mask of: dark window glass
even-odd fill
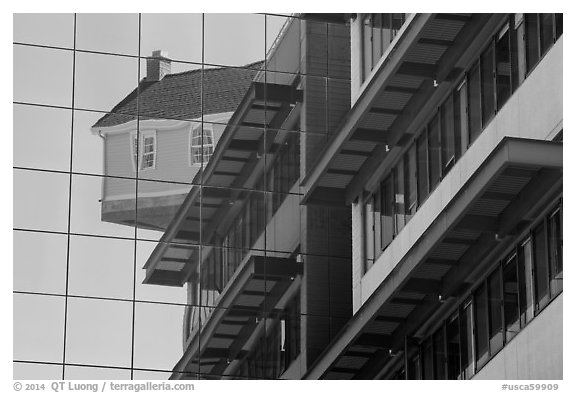
[[[541,52],[542,56],[552,45],[554,41],[554,14],[550,13],[546,13],[542,14],[539,14],[540,30],[540,34]]]
[[[469,127],[469,145],[477,138],[481,131],[481,113],[480,80],[480,72],[479,67],[477,64],[470,72],[468,78],[468,105]]]
[[[453,110],[454,118],[454,131],[456,142],[455,149],[456,147],[456,158],[458,158],[465,150],[468,145],[468,127],[467,104],[467,88],[466,81],[464,81],[455,92],[453,102],[454,106]]]
[[[366,263],[366,271],[371,267],[374,262],[374,218],[373,199],[371,196],[364,206],[365,232],[365,241]]]
[[[455,116],[453,112],[453,97],[449,96],[447,100],[442,104],[440,117],[441,119],[441,147],[442,171],[442,175],[445,176],[454,164],[456,157],[456,148],[455,123]]]
[[[381,254],[383,248],[388,244],[384,242],[384,225],[385,221],[383,216],[383,204],[382,202],[383,188],[382,184],[374,196],[374,257],[375,261]]]
[[[434,357],[432,341],[430,337],[424,343],[422,347],[422,360],[423,364],[422,369],[423,373],[422,380],[430,380],[434,379],[434,368],[433,361]]]
[[[441,159],[440,139],[439,118],[437,114],[432,120],[429,126],[429,136],[428,140],[429,146],[429,159],[430,181],[430,190],[433,190],[439,182],[441,177],[441,166],[442,168]]]
[[[418,190],[418,205],[421,206],[427,197],[429,192],[428,175],[428,160],[427,140],[426,129],[418,139],[417,144],[418,168],[418,182],[417,186]]]
[[[435,379],[440,380],[446,379],[446,354],[444,334],[444,329],[442,326],[434,335],[434,359]]]
[[[417,171],[416,146],[414,143],[409,150],[405,158],[405,185],[406,187],[405,194],[407,198],[406,201],[406,222],[408,222],[411,216],[416,212],[417,192]]]
[[[495,272],[490,275],[488,279],[488,294],[489,316],[490,350],[490,354],[496,353],[503,345],[502,313],[502,281],[500,268],[497,268]]]
[[[372,62],[372,69],[376,64],[382,55],[382,49],[383,45],[382,38],[383,31],[382,24],[382,14],[373,14],[372,19],[373,26],[372,33],[373,40],[372,45],[372,51],[373,55]]]
[[[556,39],[557,39],[562,35],[563,31],[563,14],[561,13],[556,13],[555,16],[555,27]]]
[[[562,255],[562,234],[561,213],[559,209],[551,214],[548,221],[548,243],[550,259],[551,277],[551,286],[552,294],[554,295],[562,291],[563,268]]]
[[[527,72],[531,71],[538,61],[539,57],[539,40],[538,27],[537,14],[524,14],[525,24],[525,40]]]
[[[522,327],[532,319],[534,315],[534,304],[533,269],[533,262],[532,241],[530,238],[519,247],[518,264],[519,274],[518,272],[520,295],[520,309],[521,325]]]
[[[405,200],[404,177],[404,161],[400,160],[396,167],[394,171],[394,175],[395,205],[395,216],[396,234],[404,227],[405,223]]]
[[[511,95],[512,72],[510,50],[510,36],[508,27],[506,27],[504,32],[501,32],[496,42],[496,73],[497,95],[497,107],[499,111]]]
[[[372,28],[371,15],[367,15],[363,21],[363,64],[363,80],[366,80],[372,68]]]
[[[488,314],[487,293],[485,283],[483,283],[477,290],[474,295],[474,315],[475,329],[476,357],[478,368],[484,365],[488,357]]]
[[[411,380],[417,380],[421,379],[421,375],[420,358],[419,354],[417,354],[408,360],[408,379]]]
[[[383,203],[382,212],[382,248],[385,248],[392,241],[394,233],[394,192],[393,188],[392,177],[388,176],[382,184],[382,205]]]
[[[474,340],[472,302],[468,300],[468,303],[464,305],[462,313],[461,324],[461,355],[463,378],[461,379],[470,379],[474,373]]]
[[[526,59],[524,39],[525,25],[524,26],[523,14],[515,14],[513,24],[514,29],[512,30],[511,49],[512,75],[512,90],[515,91],[517,87],[521,84],[525,77],[526,73]]]
[[[393,37],[395,36],[397,32],[405,22],[405,15],[407,14],[401,13],[392,13],[391,15],[392,21]]]
[[[504,339],[508,342],[520,330],[519,313],[519,290],[518,269],[517,256],[514,254],[513,256],[509,257],[503,268],[504,303],[504,322],[506,338]]]
[[[383,25],[382,34],[382,40],[383,50],[385,51],[389,46],[389,45],[393,38],[395,33],[396,32],[392,30],[392,22],[391,18],[392,14],[381,14],[382,16],[382,27]]]
[[[482,101],[481,105],[482,109],[482,126],[485,127],[488,121],[491,119],[495,112],[494,83],[494,48],[492,42],[483,54],[481,58],[481,81]]]
[[[460,378],[460,340],[459,319],[457,314],[447,322],[446,329],[447,353],[447,379],[455,380]]]
[[[546,245],[545,228],[543,224],[540,224],[534,231],[534,269],[536,285],[536,302],[538,310],[542,309],[548,302],[550,298],[549,291],[549,284],[548,261],[546,249]]]

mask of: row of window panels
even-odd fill
[[[24,294],[14,294],[14,318],[13,355],[15,361],[65,363],[80,365],[145,369],[170,372],[182,356],[182,323],[186,306],[133,302],[126,302],[97,299],[73,298]],[[217,326],[216,336],[208,336],[201,331],[194,339],[211,348],[227,350],[235,340],[247,340],[242,331],[243,323],[256,325],[252,331],[261,337],[265,352],[273,352],[273,356],[252,355],[252,360],[265,370],[272,369],[279,374],[300,352],[300,333],[301,326],[314,324],[319,327],[327,326],[337,318],[331,317],[294,314],[289,318],[287,313],[264,316],[255,312],[233,310],[231,314]],[[205,354],[206,362],[220,358],[209,352]],[[226,375],[243,377],[248,375],[230,370]],[[255,377],[268,377],[268,375],[251,375]],[[36,321],[43,321],[41,329]],[[242,360],[243,353],[238,358],[233,360]],[[203,369],[198,372],[209,372]]]
[[[365,14],[362,21],[362,61],[363,65],[362,70],[362,81],[366,80],[372,70],[386,51],[407,19],[409,14],[403,13],[390,13],[386,14]]]
[[[273,15],[233,14],[155,14],[77,14],[75,19],[74,14],[14,14],[14,42],[18,43],[40,45],[128,56],[150,56],[154,50],[162,49],[173,61],[210,64],[221,66],[244,66],[264,60],[272,48],[279,48],[267,60],[267,69],[282,72],[301,72],[298,62],[304,50],[300,41],[305,29],[313,35],[315,56],[325,59],[325,63],[305,70],[317,75],[350,78],[334,63],[326,62],[326,58],[331,59],[350,58],[349,48],[327,44],[329,40],[340,40],[348,34],[349,27],[343,23],[337,24]],[[279,34],[283,34],[281,46],[278,41]],[[106,32],[100,28],[107,25]],[[341,53],[344,48],[347,53]]]
[[[253,156],[264,157],[265,165],[271,165],[274,160],[273,153],[289,142],[298,145],[298,139],[306,139],[306,146],[324,146],[330,136],[324,132],[297,130],[265,129],[247,125],[227,127],[225,123],[183,121],[177,124],[142,118],[121,132],[102,133],[92,127],[103,114],[94,112],[15,104],[14,109],[14,151],[13,162],[14,166],[64,171],[133,178],[137,176],[144,179],[191,183],[200,167],[207,165],[219,142],[228,138],[234,138],[214,171],[229,173],[238,173]],[[208,150],[204,156],[200,154],[202,147]],[[134,158],[137,154],[139,158],[137,166]],[[152,160],[144,159],[152,153]],[[219,182],[214,178],[214,185]],[[217,178],[218,172],[212,176]]]
[[[556,206],[547,216],[532,229],[529,236],[515,246],[511,254],[499,262],[489,275],[477,285],[471,296],[460,305],[457,312],[443,322],[439,329],[427,338],[410,354],[408,375],[408,379],[469,379],[476,373],[509,342],[562,291],[563,285],[562,238],[562,206]],[[395,373],[396,378],[406,378],[404,368]]]
[[[99,298],[122,300],[132,300],[177,304],[191,304],[205,306],[217,306],[220,296],[237,270],[245,265],[249,256],[295,259],[304,264],[314,265],[314,271],[321,271],[325,277],[331,277],[336,283],[342,275],[342,268],[350,259],[300,254],[296,256],[283,252],[226,248],[181,246],[170,247],[157,266],[158,270],[179,271],[184,270],[191,275],[190,281],[183,287],[145,284],[146,271],[144,266],[155,248],[162,245],[155,242],[96,237],[21,231],[13,231],[13,290],[17,292]],[[276,284],[277,277],[265,273],[258,281],[264,291],[258,299],[258,307],[263,305],[271,288]],[[194,285],[198,295],[191,297],[187,291],[189,285]],[[313,311],[319,315],[325,315],[330,309]],[[326,293],[328,300],[331,293]]]
[[[531,65],[527,70],[523,65],[531,43],[523,41],[523,34],[511,33],[515,21],[511,18],[491,40],[487,48],[467,73],[465,78],[440,106],[434,116],[402,157],[390,174],[382,181],[377,191],[367,199],[364,209],[366,238],[365,246],[367,251],[366,270],[373,264],[375,260],[400,231],[465,151],[474,141],[492,118],[503,106],[524,78],[525,73],[531,71],[536,63],[527,63]],[[526,16],[526,23],[535,18],[530,15]],[[517,30],[523,23],[521,18],[516,26]],[[542,53],[550,47],[544,46]],[[547,17],[541,16],[537,20]]]
[[[21,45],[15,44],[14,49],[14,101],[37,104],[76,108],[103,112],[112,111],[120,101],[137,89],[139,80],[155,78],[154,68],[148,70],[147,63],[154,64],[148,59]],[[271,91],[274,85],[295,85],[300,81],[310,97],[313,93],[315,99],[335,102],[329,95],[339,95],[340,91],[349,92],[350,87],[348,66],[337,76],[288,74],[264,69],[261,62],[254,68],[227,67],[221,68],[204,66],[200,64],[171,62],[166,77],[150,86],[140,86],[141,107],[137,112],[135,99],[115,109],[125,114],[165,118],[192,119],[201,118],[202,102],[205,114],[212,114],[217,108],[214,101],[232,96],[237,104],[255,78],[261,84],[267,83],[268,91],[262,94],[261,100],[273,105],[282,100],[290,102],[295,98],[289,95],[279,96],[277,90]],[[173,101],[183,98],[187,99],[188,108],[170,108],[158,102],[152,102],[147,98],[156,91],[168,98],[172,97]],[[233,92],[226,91],[232,84]],[[200,88],[202,84],[204,88],[204,94]]]

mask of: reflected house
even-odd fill
[[[563,61],[562,14],[357,14],[351,19],[352,67],[352,108],[306,178],[301,182],[304,204],[324,203],[327,193],[334,205],[348,206],[352,210],[353,317],[305,374],[307,379],[562,379],[563,264],[562,260],[563,130],[562,80]],[[337,178],[333,174],[354,157],[359,163]]]
[[[93,125],[92,132],[102,137],[104,145],[104,174],[102,196],[102,221],[134,226],[137,220],[138,227],[145,229],[165,230],[169,222],[191,188],[190,184],[202,166],[206,165],[223,133],[227,122],[245,94],[262,62],[248,65],[246,69],[230,68],[216,68],[200,69],[171,74],[171,61],[164,52],[158,50],[146,59],[146,75],[136,89]],[[138,197],[136,202],[136,183],[125,180],[136,178],[136,174],[138,178]]]

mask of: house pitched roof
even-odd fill
[[[136,119],[137,111],[142,118],[196,119],[204,115],[235,111],[264,62],[260,61],[248,65],[244,68],[217,68],[201,69],[166,75],[161,81],[147,81],[145,77],[137,88],[116,105],[112,110],[97,121],[92,127],[108,127],[128,122]],[[202,73],[204,77],[204,82],[202,86]],[[202,103],[202,94],[204,98]]]

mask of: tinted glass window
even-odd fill
[[[482,85],[482,123],[484,128],[488,121],[491,119],[495,112],[494,83],[494,49],[492,43],[491,43],[488,49],[483,54],[481,59]]]
[[[480,81],[480,71],[478,66],[475,66],[470,72],[468,78],[468,108],[470,135],[469,145],[477,138],[481,131],[481,118]]]
[[[428,161],[427,138],[425,130],[418,139],[417,147],[418,163],[418,205],[421,206],[425,200],[428,195]]]
[[[510,52],[510,35],[507,26],[505,32],[501,33],[500,37],[496,40],[496,73],[497,95],[497,105],[499,111],[510,96],[511,92],[512,72]]]

